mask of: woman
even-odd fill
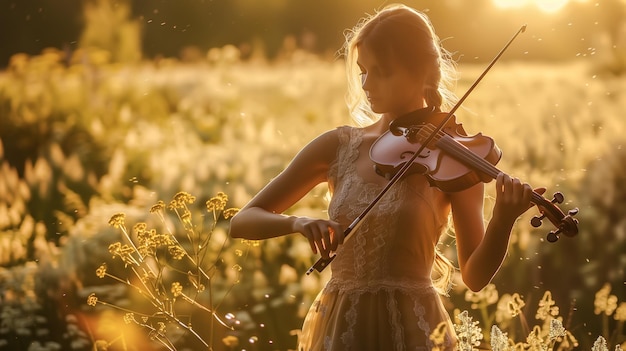
[[[427,16],[404,5],[392,5],[358,24],[347,37],[345,48],[349,86],[347,101],[352,115],[362,127],[343,126],[320,135],[301,150],[285,170],[267,185],[232,219],[230,233],[232,237],[259,240],[298,232],[307,238],[313,251],[326,257],[335,252],[336,257],[331,265],[332,277],[311,307],[304,323],[297,350],[413,350],[454,349],[456,340],[451,323],[438,294],[447,290],[453,266],[437,251],[436,245],[452,214],[460,271],[464,282],[471,290],[478,291],[489,283],[498,270],[506,254],[510,233],[516,219],[530,207],[532,187],[501,173],[496,180],[497,195],[492,218],[485,229],[483,215],[484,184],[480,183],[458,192],[446,193],[430,185],[422,174],[409,175],[393,186],[345,242],[343,235],[345,229],[379,193],[388,181],[375,172],[369,153],[372,143],[387,130],[390,123],[398,117],[417,110],[426,115],[433,110],[446,110],[454,101],[446,88],[453,66],[439,41]],[[329,219],[289,216],[281,214],[321,182],[327,182],[332,196],[329,206]]]

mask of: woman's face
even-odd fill
[[[412,72],[402,65],[393,62],[380,62],[378,56],[366,45],[361,44],[358,48],[358,56],[357,63],[361,71],[361,77],[362,87],[368,97],[372,110],[376,113],[385,113],[397,116],[405,114],[420,108],[424,107],[424,100],[423,91],[424,79],[414,72]]]

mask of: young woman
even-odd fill
[[[333,252],[337,255],[331,265],[332,277],[311,307],[304,323],[297,350],[411,350],[454,349],[456,339],[449,317],[440,300],[439,292],[446,292],[453,266],[437,251],[436,245],[452,214],[460,271],[464,282],[471,290],[478,291],[488,284],[497,272],[506,254],[510,233],[516,219],[530,207],[532,187],[501,173],[496,180],[497,195],[492,217],[485,229],[483,214],[484,184],[480,183],[462,191],[447,193],[430,186],[425,176],[413,173],[395,184],[344,243],[343,233],[345,229],[379,193],[388,181],[375,172],[369,151],[374,141],[386,131],[393,119],[422,108],[426,117],[431,110],[446,110],[454,101],[446,86],[454,66],[440,44],[427,15],[403,5],[392,5],[361,22],[347,36],[345,52],[349,82],[347,101],[353,117],[361,127],[343,126],[320,135],[301,150],[285,170],[267,185],[232,219],[230,233],[232,237],[259,240],[298,232],[308,239],[314,253],[327,257]],[[290,216],[281,214],[321,182],[327,182],[332,196],[328,211],[330,219]]]

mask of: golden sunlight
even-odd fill
[[[513,9],[520,8],[528,6],[535,6],[543,12],[548,13],[554,13],[560,10],[565,7],[570,0],[493,0],[494,5],[499,8],[506,9]]]

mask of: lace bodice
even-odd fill
[[[435,249],[449,213],[449,203],[445,194],[429,185],[423,175],[410,175],[393,186],[337,251],[337,256],[331,264],[332,274],[331,278],[312,304],[305,319],[298,345],[298,351],[354,351],[385,350],[404,351],[454,350],[456,339],[451,321],[431,281],[431,271],[435,257]],[[346,227],[352,223],[382,190],[386,182],[372,171],[372,163],[367,152],[376,135],[368,135],[363,128],[341,127],[338,131],[339,144],[336,159],[329,169],[328,181],[332,196],[329,208],[329,217]]]
[[[411,175],[394,185],[362,222],[360,226],[338,250],[336,257],[332,264],[332,278],[326,289],[340,288],[377,289],[390,284],[396,287],[403,285],[409,288],[424,284],[430,287],[430,276],[435,254],[435,249],[441,232],[447,222],[448,209],[444,193],[435,188],[431,188],[423,175]],[[342,127],[338,130],[339,138],[339,146],[336,159],[329,172],[329,184],[332,194],[329,210],[329,217],[347,227],[379,193],[383,187],[380,183],[367,182],[359,173],[357,165],[367,162],[372,162],[367,155],[362,155],[364,129],[349,127]]]

